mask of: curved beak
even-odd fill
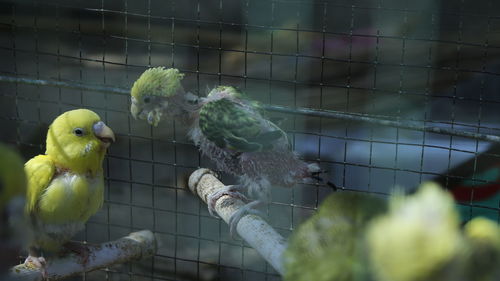
[[[115,142],[115,137],[114,133],[104,122],[100,121],[93,125],[93,131],[95,136],[99,139],[100,139],[106,148],[109,147],[112,142]]]
[[[139,115],[141,110],[138,107],[133,101],[131,104],[130,112],[131,110],[131,114],[135,120],[136,119],[137,119]]]

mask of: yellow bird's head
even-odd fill
[[[49,127],[46,144],[46,154],[52,157],[58,166],[62,168],[69,169],[79,173],[89,173],[94,174],[102,169],[102,161],[107,149],[111,143],[115,141],[115,137],[113,132],[105,123],[101,121],[99,116],[92,111],[85,109],[78,109],[65,112],[56,118]]]

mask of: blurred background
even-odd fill
[[[424,0],[420,1],[382,0],[274,0],[146,0],[26,1],[0,0],[0,75],[122,87],[128,88],[147,67],[154,66],[176,67],[186,74],[183,87],[201,97],[218,84],[237,85],[254,99],[270,104],[376,115],[420,124],[500,136],[500,3],[492,0]],[[16,146],[26,159],[43,152],[47,127],[56,116],[67,110],[84,107],[96,111],[117,134],[117,142],[111,146],[106,162],[106,201],[101,211],[87,223],[86,230],[75,239],[96,243],[115,239],[138,229],[152,229],[161,241],[157,255],[149,259],[79,276],[72,280],[280,280],[279,276],[254,250],[239,239],[233,241],[224,222],[209,215],[205,205],[186,189],[186,176],[199,167],[214,167],[186,137],[187,128],[172,121],[163,121],[156,129],[130,117],[128,95],[0,82],[0,141]],[[283,119],[281,125],[290,135],[295,150],[307,161],[319,163],[331,181],[341,188],[387,196],[396,185],[412,191],[423,181],[436,180],[456,194],[464,222],[479,214],[500,221],[500,145],[472,139],[340,120],[299,115],[270,113]],[[302,184],[291,189],[275,188],[267,219],[283,236],[288,237],[295,227],[311,215],[331,189],[319,184]],[[224,183],[234,183],[234,179],[222,174]]]

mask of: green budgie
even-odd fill
[[[464,266],[466,274],[464,274],[469,280],[488,281],[500,280],[500,226],[495,222],[482,217],[476,217],[467,223],[464,228],[464,234],[469,246],[467,253],[468,262],[465,268]]]
[[[386,211],[386,204],[384,200],[366,194],[353,192],[340,192],[331,194],[320,206],[318,212],[304,223],[293,233],[284,256],[285,272],[284,281],[343,281],[366,280],[369,274],[365,258],[367,254],[365,250],[364,239],[365,230],[372,219]]]
[[[237,191],[247,191],[248,195],[257,199],[249,203],[232,217],[230,223],[231,233],[234,233],[238,221],[246,212],[252,212],[255,206],[270,201],[270,186],[274,185],[290,187],[303,179],[316,178],[320,170],[317,164],[308,164],[303,161],[292,151],[287,134],[265,116],[258,103],[247,98],[240,91],[230,86],[220,86],[211,90],[207,97],[201,99],[190,93],[185,92],[180,82],[184,76],[176,69],[166,69],[162,67],[147,69],[134,84],[131,90],[131,113],[133,117],[145,120],[150,124],[156,126],[164,115],[186,122],[191,128],[187,136],[200,148],[201,152],[215,162],[218,169],[238,177],[241,184],[234,186],[230,186],[208,198],[209,212],[213,214],[215,203],[222,195],[229,195],[246,200],[246,196]]]
[[[0,239],[0,280],[2,280],[9,267],[14,265],[18,260],[21,250],[29,244],[33,238],[28,219],[24,216],[24,207],[26,196],[27,181],[23,166],[24,161],[19,154],[6,145],[0,142]]]

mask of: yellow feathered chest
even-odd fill
[[[53,223],[58,224],[76,221],[77,222],[86,221],[99,210],[103,203],[104,191],[104,181],[102,171],[93,176],[89,174],[79,174],[64,170],[55,174],[53,179],[41,197],[38,205],[39,211],[37,215],[42,222],[50,224]]]

